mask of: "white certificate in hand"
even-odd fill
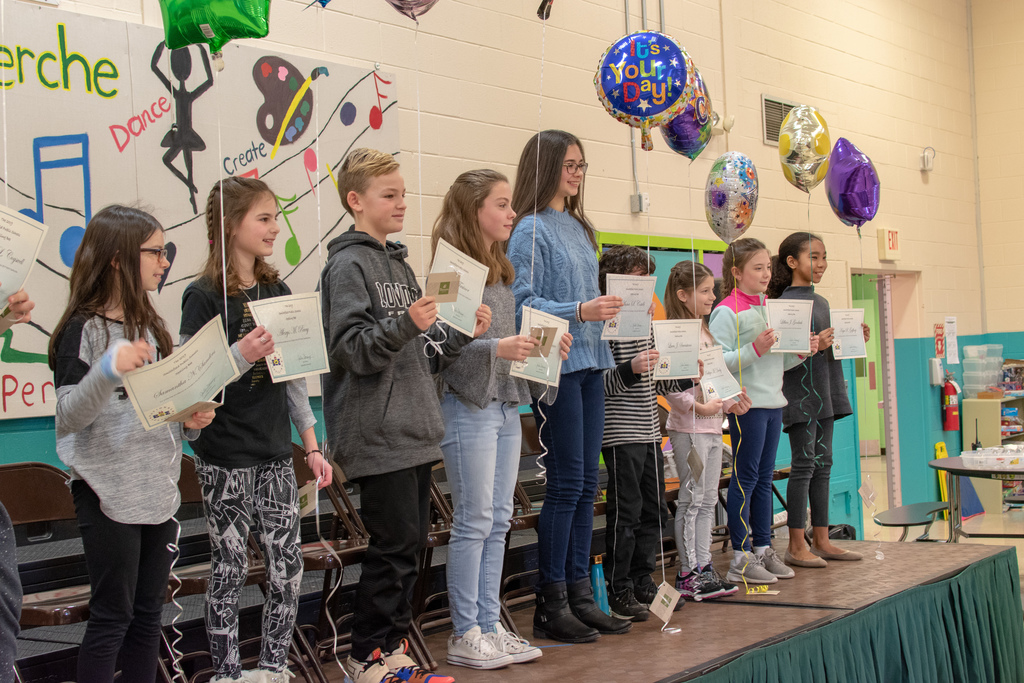
[[[532,330],[548,328],[543,334],[550,334],[550,329],[555,328],[554,338],[549,340],[541,339],[540,347],[551,346],[547,356],[528,357],[525,361],[512,362],[510,375],[558,387],[560,378],[561,366],[561,337],[568,332],[569,324],[566,320],[550,315],[539,310],[524,306],[522,310],[522,320],[520,334],[530,336]]]
[[[145,429],[151,430],[169,421],[185,422],[194,412],[210,410],[218,405],[211,400],[227,385],[240,375],[234,361],[225,335],[222,316],[218,316],[206,324],[185,344],[168,357],[125,374],[124,387]]]
[[[0,206],[0,333],[6,331],[15,321],[6,305],[7,298],[22,289],[31,272],[47,232],[47,226],[35,220],[4,206]]]
[[[701,387],[706,398],[718,398],[724,401],[740,394],[742,390],[740,385],[727,367],[721,345],[701,350],[699,356],[704,365],[704,374],[700,381]]]
[[[629,340],[642,340],[650,338],[651,310],[656,282],[656,276],[639,276],[608,274],[606,278],[606,291],[608,296],[620,296],[623,300],[623,305],[619,313],[613,318],[605,322],[601,338],[624,341]]]
[[[322,320],[320,295],[313,292],[253,301],[248,303],[255,322],[265,327],[273,337],[275,349],[266,359],[273,383],[330,372]]]
[[[677,320],[653,321],[655,347],[659,354],[654,376],[658,379],[680,379],[697,378],[699,374],[700,334],[702,321],[698,319],[686,320]]]
[[[768,327],[773,328],[775,335],[775,342],[771,348],[772,353],[793,353],[810,355],[810,341],[813,301],[800,299],[770,299],[765,301]]]
[[[489,270],[487,266],[473,259],[457,249],[443,239],[439,239],[430,272],[456,272],[460,276],[458,297],[457,301],[438,304],[438,318],[472,338],[476,322],[476,313],[481,304]]]
[[[830,313],[834,336],[832,345],[833,355],[837,359],[867,358],[863,329],[864,309],[832,309]]]

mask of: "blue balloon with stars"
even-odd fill
[[[683,47],[668,35],[652,31],[639,31],[623,37],[610,46],[603,55],[594,81],[598,96],[608,113],[628,125],[641,129],[643,150],[652,150],[651,128],[665,125],[683,111],[693,95],[696,85],[694,63]]]

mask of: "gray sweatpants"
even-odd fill
[[[262,643],[259,664],[260,669],[279,671],[285,668],[297,612],[303,564],[299,532],[299,510],[294,470],[290,459],[239,469],[227,469],[208,464],[197,458],[196,467],[202,490],[211,544],[212,564],[206,603],[206,626],[214,665],[218,677],[237,678],[242,672],[238,644],[238,600],[248,572],[246,542],[251,524],[265,556],[268,589],[262,616]]]
[[[711,534],[718,497],[718,488],[722,467],[723,442],[721,434],[691,433],[669,431],[679,478],[679,485],[675,518],[675,537],[680,563],[680,573],[685,575],[694,569],[700,569],[711,563]],[[687,459],[692,445],[705,466],[701,475],[695,482]]]

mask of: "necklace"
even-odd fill
[[[252,288],[251,286],[248,288],[241,289],[241,291],[248,301],[252,302],[254,300],[248,295],[247,290]],[[257,302],[260,298],[259,293],[259,282],[257,281],[255,285],[257,292]]]

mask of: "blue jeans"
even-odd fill
[[[730,481],[727,508],[731,544],[735,550],[751,550],[753,546],[770,546],[771,523],[773,518],[772,489],[772,479],[781,427],[782,409],[765,409],[753,408],[742,416],[729,415],[730,433],[734,451],[733,462],[733,475]]]
[[[604,398],[603,373],[595,368],[562,374],[555,404],[540,406],[536,400],[533,404],[542,443],[549,450],[543,461],[547,469],[546,492],[538,523],[539,584],[543,586],[563,582],[570,584],[589,578],[589,559],[592,536],[595,496],[597,492],[599,460],[604,427]]]
[[[448,548],[447,581],[451,615],[455,636],[461,636],[478,624],[483,632],[491,632],[500,619],[500,589],[506,537],[513,511],[513,494],[517,479],[521,447],[521,425],[517,406],[493,401],[484,410],[449,393],[440,402],[445,424],[445,435],[441,445],[454,506],[454,521]]]

